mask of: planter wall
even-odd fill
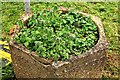
[[[101,22],[99,18],[94,16],[92,16],[92,19],[98,27],[99,31],[99,39],[96,45],[88,51],[84,53],[79,55],[80,56],[71,56],[70,60],[64,61],[58,61],[56,62],[52,61],[42,58],[36,56],[35,53],[36,52],[31,52],[24,47],[24,46],[16,44],[12,41],[13,38],[19,30],[16,29],[16,33],[11,37],[10,44],[10,48],[12,56],[13,65],[15,73],[17,78],[51,78],[97,78],[101,76],[101,74],[106,58],[106,52],[108,45],[108,43],[107,43],[103,27]],[[88,14],[80,12],[80,14],[83,14],[85,16],[89,15]]]

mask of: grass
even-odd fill
[[[12,64],[10,64],[2,68],[2,80],[13,80],[15,77],[13,69]]]
[[[73,2],[75,3],[71,2],[66,4],[65,2],[60,2],[62,3],[57,3],[57,5],[66,7],[78,10],[84,12],[100,17],[103,24],[104,29],[108,43],[109,43],[108,52],[108,58],[110,54],[111,55],[115,56],[114,55],[114,54],[117,55],[119,54],[120,50],[119,51],[120,45],[120,43],[118,43],[118,38],[120,35],[118,33],[118,2],[98,2],[100,3],[92,2]],[[2,3],[2,30],[1,32],[2,38],[0,39],[9,41],[10,36],[9,35],[9,30],[15,25],[16,25],[17,20],[22,16],[23,13],[24,15],[24,3],[16,2],[17,3],[7,2],[6,3]],[[118,72],[118,66],[117,64],[113,64],[114,63],[113,60],[108,60],[108,62],[106,65],[107,67],[107,64],[109,65],[107,70],[111,72],[111,73],[114,72]],[[33,9],[37,9],[38,11],[42,9],[45,9],[46,8],[46,4],[44,3],[38,2],[40,3],[31,3],[31,12]],[[103,73],[104,76],[112,77],[116,77],[117,76],[118,78],[118,73],[117,73],[112,76],[108,75],[108,74],[105,73],[107,72]],[[53,6],[54,4],[55,3],[51,3],[50,6]],[[117,67],[117,69],[112,70],[110,70],[114,68]],[[112,68],[110,63],[111,63],[115,66],[112,66]],[[116,59],[118,58],[116,57],[115,57]],[[115,60],[116,62],[118,61],[116,60]],[[113,56],[112,58],[114,58]]]

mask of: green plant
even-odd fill
[[[91,19],[90,16],[84,16],[72,10],[66,13],[59,12],[58,8],[56,5],[53,9],[53,11],[44,10],[39,12],[35,12],[33,16],[31,17],[26,25],[27,27],[22,26],[22,27],[19,33],[14,38],[14,39],[18,44],[22,43],[27,49],[37,52],[40,57],[48,58],[52,58],[53,57],[55,61],[60,60],[64,60],[69,59],[70,55],[79,55],[84,52],[88,50],[95,45],[98,39],[98,31],[97,27]]]

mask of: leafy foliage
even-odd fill
[[[89,16],[84,16],[71,10],[67,13],[60,13],[57,6],[56,5],[53,9],[53,11],[44,10],[39,12],[35,12],[33,16],[31,17],[26,26],[28,26],[21,29],[21,30],[15,38],[14,38],[15,40],[18,44],[21,43],[29,50],[37,52],[40,57],[49,58],[53,57],[55,61],[60,60],[64,60],[69,59],[70,55],[79,55],[87,50],[88,50],[95,45],[98,39],[98,31],[96,26]]]

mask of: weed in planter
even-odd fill
[[[70,55],[75,55],[77,56],[93,47],[97,42],[98,40],[98,31],[97,27],[91,19],[90,17],[87,17],[73,11],[70,11],[66,13],[60,13],[56,5],[53,10],[54,11],[50,11],[44,10],[37,13],[33,13],[35,14],[31,17],[26,25],[27,27],[22,28],[18,34],[18,35],[15,36],[14,39],[18,44],[22,43],[27,49],[37,52],[40,57],[49,58],[53,57],[55,61],[69,59]]]

